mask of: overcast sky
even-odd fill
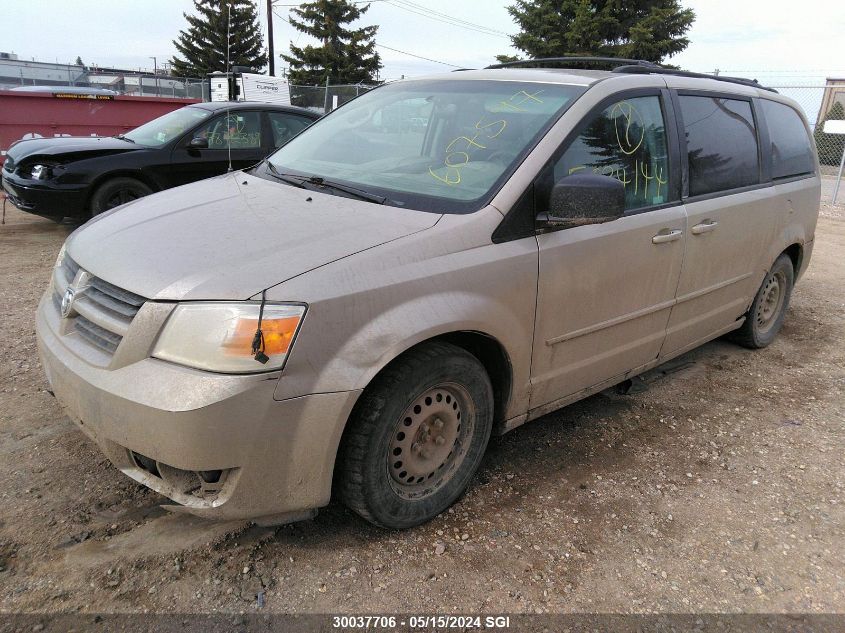
[[[738,71],[768,80],[774,76],[819,77],[845,73],[845,3],[840,0],[805,0],[799,3],[780,0],[682,0],[682,4],[694,9],[698,17],[689,34],[691,45],[671,62],[695,71]],[[21,59],[68,62],[80,55],[86,64],[152,68],[151,55],[161,64],[174,54],[173,40],[186,23],[181,13],[192,10],[193,0],[0,0],[0,51],[17,53]],[[377,41],[384,46],[462,67],[478,67],[493,63],[496,53],[513,53],[506,36],[478,32],[420,16],[385,0],[377,0],[361,21],[361,25],[380,24]],[[517,30],[505,8],[509,1],[500,4],[492,0],[414,0],[415,3],[461,20],[505,33]],[[384,66],[381,78],[392,79],[446,70],[451,67],[416,58],[381,47]],[[303,45],[309,40],[277,16],[274,20],[276,53],[286,50],[290,41]],[[278,0],[276,12],[286,18],[291,0]],[[266,35],[265,1],[260,0],[262,25]]]

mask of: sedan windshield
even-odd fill
[[[159,147],[176,138],[181,136],[201,121],[211,116],[212,112],[203,108],[191,107],[184,107],[164,115],[134,129],[122,136],[138,144],[151,147]]]
[[[295,174],[350,185],[387,198],[389,204],[423,210],[458,213],[476,210],[484,199],[494,194],[527,153],[570,104],[585,91],[585,87],[559,84],[454,79],[406,81],[384,86],[365,94],[318,121],[271,156],[269,160],[276,173]]]

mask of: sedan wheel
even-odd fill
[[[152,190],[145,184],[137,179],[126,177],[119,177],[108,180],[97,188],[91,199],[91,205],[92,215],[96,215],[151,194]]]

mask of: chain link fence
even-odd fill
[[[164,75],[151,75],[140,75],[124,76],[119,80],[106,85],[97,82],[95,77],[92,81],[75,84],[79,87],[87,87],[106,88],[124,95],[198,99],[207,102],[210,98],[209,90],[210,90],[208,79],[175,77]]]
[[[346,84],[342,85],[316,86],[302,86],[290,85],[291,105],[307,108],[320,113],[326,113],[353,99],[376,86],[372,85],[359,84]]]
[[[210,99],[210,87],[207,79],[174,77],[166,75],[150,75],[89,75],[86,80],[75,80],[71,82],[46,81],[35,79],[21,79],[15,82],[0,82],[0,90],[51,90],[56,92],[90,90],[99,91],[103,94],[155,97],[186,98],[206,101]]]

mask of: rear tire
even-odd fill
[[[108,180],[97,188],[91,199],[91,215],[95,216],[116,207],[153,193],[152,189],[142,182],[134,178],[126,177],[117,177]]]
[[[457,346],[439,342],[426,344],[410,351],[392,363],[376,377],[355,406],[340,451],[337,490],[347,506],[369,522],[385,528],[409,528],[428,521],[447,509],[464,492],[480,463],[491,433],[493,417],[493,390],[485,369],[475,357]]]
[[[781,254],[776,260],[757,293],[742,327],[731,335],[732,340],[745,347],[752,349],[764,348],[774,341],[782,326],[789,304],[794,283],[794,270],[792,261],[787,254]]]

